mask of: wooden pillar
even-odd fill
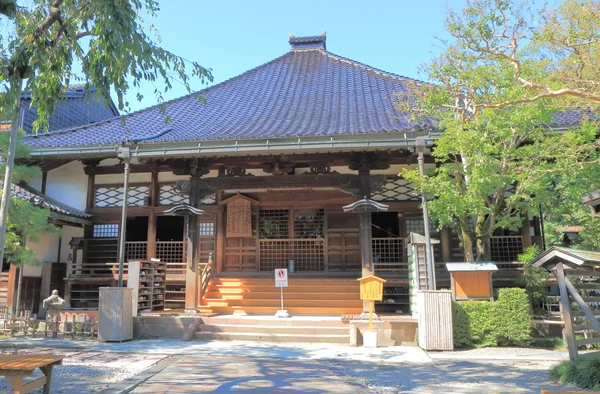
[[[147,244],[147,257],[148,259],[156,257],[156,226],[157,216],[154,210],[149,214],[148,221]],[[151,207],[155,207],[158,206],[160,195],[159,197],[158,182],[158,173],[154,170],[151,175],[150,196]]]
[[[53,262],[44,262],[42,266],[42,270],[40,292],[40,297],[38,311],[38,318],[46,318],[46,309],[43,308],[43,300],[49,297],[51,291],[50,287],[52,268]]]
[[[17,278],[17,267],[12,263],[10,263],[8,276],[7,289],[7,296],[6,305],[11,308],[12,308],[15,303],[15,294]]]
[[[198,304],[197,296],[198,294],[198,262],[199,256],[198,221],[198,217],[191,214],[188,218],[188,227],[187,238],[188,248],[186,270],[185,312],[195,312]],[[194,207],[198,206],[200,179],[200,175],[194,173],[190,178],[190,185],[191,187],[189,204]]]
[[[359,215],[360,222],[359,237],[361,256],[361,276],[363,277],[371,275],[374,275],[372,252],[372,228],[371,212],[361,212]],[[370,170],[368,166],[363,166],[358,170],[360,199],[369,199],[371,194],[370,187]],[[369,313],[370,303],[368,300],[363,300],[363,313]]]
[[[86,209],[90,209],[94,207],[95,195],[95,173],[90,170],[88,170],[88,184],[87,188]]]
[[[44,194],[46,193],[47,177],[48,173],[47,171],[43,171],[42,173],[41,188],[41,193]]]
[[[444,226],[441,231],[441,238],[442,258],[443,262],[450,262],[452,258],[451,251],[451,239],[450,228],[446,226]]]
[[[216,272],[217,274],[221,273],[224,269],[225,257],[225,225],[226,221],[225,216],[225,206],[219,204],[223,196],[223,192],[219,191],[216,195],[216,200],[219,207],[216,217],[216,261]]]
[[[523,218],[521,232],[523,240],[523,247],[524,249],[533,245],[533,243],[530,230],[531,224],[528,217],[526,216]]]

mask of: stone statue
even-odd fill
[[[52,295],[43,301],[43,308],[47,309],[46,321],[48,326],[53,333],[53,337],[57,336],[60,320],[60,310],[64,309],[66,305],[66,301],[58,296],[58,291],[53,289]]]

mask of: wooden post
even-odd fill
[[[371,212],[361,212],[359,215],[360,223],[359,238],[361,257],[361,276],[364,277],[374,275],[374,271],[372,261],[372,229]],[[366,166],[358,170],[359,182],[359,187],[360,199],[366,199],[370,198],[370,169]],[[370,303],[363,299],[363,313],[369,312]]]
[[[195,313],[197,305],[198,285],[198,257],[199,259],[198,218],[194,215],[188,216],[188,232],[187,236],[188,242],[188,247],[186,271],[185,313]],[[189,204],[194,207],[197,207],[199,193],[200,179],[200,175],[194,174],[190,178],[190,187],[191,185]]]
[[[527,215],[523,219],[522,224],[521,231],[523,242],[523,247],[524,249],[533,245],[533,244],[530,227],[531,227],[531,224]]]
[[[225,215],[225,206],[220,204],[216,216],[216,272],[218,274],[222,272],[224,268],[225,256],[225,222],[226,224]],[[222,200],[223,192],[218,191],[216,195],[217,204]]]
[[[87,196],[86,201],[86,209],[90,209],[94,207],[95,197],[95,173],[91,172],[88,176]]]
[[[452,258],[451,255],[451,238],[450,229],[446,226],[444,226],[441,231],[441,239],[442,255],[442,259],[444,263],[446,262],[450,262]]]
[[[15,288],[17,277],[17,270],[16,266],[12,263],[10,263],[8,276],[7,289],[7,296],[6,305],[11,308],[13,307],[14,303],[14,296]]]
[[[147,243],[147,254],[146,258],[148,259],[156,257],[156,226],[157,218],[156,214],[153,210],[149,215],[148,220]],[[160,195],[159,197],[158,182],[158,174],[155,170],[151,174],[150,196],[151,207],[155,207],[158,206]]]
[[[565,337],[567,344],[570,359],[574,359],[578,356],[573,329],[573,320],[571,314],[571,310],[569,297],[566,285],[563,263],[556,264],[555,271],[558,282],[560,294],[560,299],[561,313],[563,320]]]

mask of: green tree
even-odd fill
[[[171,89],[173,81],[178,80],[190,91],[190,77],[198,78],[202,81],[213,80],[210,71],[195,62],[189,62],[161,47],[156,43],[158,39],[148,35],[146,31],[155,29],[146,23],[144,18],[154,18],[159,10],[158,1],[151,0],[37,0],[20,3],[15,0],[0,0],[0,24],[3,28],[0,38],[0,81],[2,89],[0,93],[0,112],[7,114],[12,121],[9,143],[6,154],[7,161],[4,183],[10,185],[12,181],[18,131],[17,129],[22,89],[31,93],[32,104],[36,105],[39,118],[34,124],[36,131],[47,126],[46,116],[52,112],[57,101],[64,96],[71,81],[83,80],[88,91],[95,86],[98,97],[107,99],[112,91],[116,97],[119,110],[128,109],[129,105],[124,99],[124,95],[131,85],[138,88],[141,81],[149,81],[158,85],[164,85],[164,91]],[[6,218],[10,193],[4,191],[0,209],[0,262],[3,257],[5,242]],[[162,101],[163,88],[157,86],[155,93],[158,102]],[[76,76],[74,70],[77,66],[81,66],[81,77]],[[165,113],[165,122],[169,119]],[[143,98],[138,94],[138,101]]]
[[[445,26],[452,39],[443,43],[444,51],[423,68],[432,84],[424,86],[412,102],[402,95],[398,96],[400,110],[416,104],[415,118],[431,117],[436,119],[443,133],[437,140],[432,154],[437,162],[436,170],[421,178],[417,171],[404,171],[403,176],[436,197],[430,206],[431,215],[442,225],[457,225],[467,261],[490,259],[490,238],[497,229],[517,230],[521,225],[519,214],[529,214],[541,201],[549,206],[557,201],[549,187],[555,180],[568,179],[577,171],[587,171],[597,165],[596,141],[597,127],[586,120],[586,109],[595,109],[600,101],[598,55],[600,51],[600,5],[595,1],[567,0],[556,8],[531,9],[527,3],[513,0],[471,0],[460,13],[449,11]],[[582,111],[584,121],[578,129],[557,131],[550,127],[553,113],[575,106]]]

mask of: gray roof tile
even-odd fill
[[[45,195],[24,183],[17,184],[13,184],[11,190],[12,196],[31,202],[35,205],[48,209],[53,212],[79,218],[90,218],[92,215],[67,205]]]
[[[433,128],[432,122],[410,123],[407,116],[395,110],[395,92],[410,93],[423,82],[382,71],[320,49],[295,50],[236,77],[198,92],[207,102],[199,101],[195,95],[189,95],[164,103],[164,114],[160,105],[151,107],[123,116],[80,127],[25,137],[25,142],[32,147],[50,147],[116,144],[126,141],[143,140],[147,143],[158,143],[265,138],[349,135],[414,131]],[[165,114],[171,118],[171,122],[164,124]]]

